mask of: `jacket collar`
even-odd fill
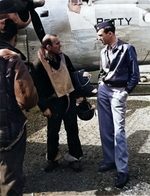
[[[114,49],[114,51],[118,50],[122,50],[123,46],[121,46],[125,43],[123,41],[118,39],[118,41]],[[104,48],[104,52],[107,52],[109,50],[109,46],[108,45]]]
[[[26,60],[26,58],[22,52],[16,48],[12,47],[9,43],[2,40],[0,40],[0,49],[8,49],[13,51],[16,52],[16,53],[21,55],[21,59],[24,60]]]

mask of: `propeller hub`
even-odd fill
[[[38,7],[42,7],[45,3],[45,0],[32,0],[33,2],[34,8]]]

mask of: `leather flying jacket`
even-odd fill
[[[32,80],[30,75],[26,66],[23,62],[19,57],[23,55],[6,42],[0,41],[0,151],[6,150],[10,150],[13,145],[18,141],[23,133],[23,129],[25,125],[27,120],[25,115],[22,110],[24,109],[28,110],[36,105],[38,101],[38,96]]]
[[[8,49],[15,52],[20,55],[22,60],[25,61],[26,59],[26,58],[22,52],[16,48],[13,47],[8,43],[2,40],[0,40],[0,49]]]
[[[138,83],[140,78],[139,69],[137,61],[137,57],[135,49],[132,45],[122,42],[124,41],[118,40],[118,42],[116,46],[112,49],[112,61],[110,62],[109,56],[108,54],[109,46],[106,46],[106,47],[102,49],[100,56],[101,57],[101,61],[99,79],[109,86],[120,87],[125,87],[125,90],[129,93],[131,93]]]

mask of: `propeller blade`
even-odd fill
[[[30,11],[32,23],[36,33],[40,41],[42,42],[43,37],[45,36],[45,32],[43,26],[39,17],[37,13],[34,9],[31,8]]]

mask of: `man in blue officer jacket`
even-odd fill
[[[97,102],[98,108],[99,122],[100,134],[102,146],[103,155],[104,163],[99,167],[99,172],[103,172],[108,171],[112,169],[117,168],[118,173],[118,177],[115,185],[118,189],[124,187],[129,180],[128,167],[128,155],[126,139],[125,132],[125,118],[127,102],[127,97],[133,90],[139,82],[139,70],[137,61],[137,57],[135,49],[132,45],[125,43],[117,38],[115,34],[115,27],[112,21],[108,21],[95,25],[96,30],[99,37],[103,45],[107,46],[101,50],[100,56],[101,66],[100,64],[99,84]]]

